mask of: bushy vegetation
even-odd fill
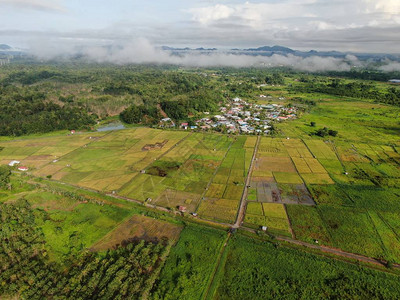
[[[158,123],[159,119],[159,113],[156,107],[147,107],[143,105],[133,105],[125,109],[122,113],[121,111],[120,117],[123,122],[130,124],[136,124],[140,123],[147,124],[154,124]]]
[[[0,76],[0,135],[19,135],[63,129],[90,128],[99,117],[118,116],[126,123],[150,125],[167,116],[176,121],[188,121],[190,126],[206,112],[221,114],[218,107],[226,99],[237,97],[263,105],[275,103],[298,106],[298,119],[271,123],[275,137],[261,137],[253,170],[249,169],[257,137],[236,136],[153,129],[142,127],[117,132],[16,139],[1,137],[0,158],[4,165],[16,158],[29,168],[29,174],[43,178],[40,184],[56,184],[53,180],[151,203],[174,210],[184,205],[187,213],[198,212],[198,217],[217,222],[234,223],[248,173],[253,174],[247,201],[287,201],[288,205],[263,203],[248,205],[245,223],[257,228],[265,224],[273,235],[294,234],[294,238],[369,256],[391,262],[400,262],[399,141],[398,107],[386,105],[399,105],[399,87],[364,80],[387,80],[381,73],[331,73],[351,80],[279,70],[221,68],[217,70],[181,69],[176,67],[81,65],[7,65]],[[158,219],[159,214],[142,206],[137,210],[132,202],[102,197],[93,191],[90,198],[74,193],[27,185],[26,180],[35,180],[25,175],[14,179],[7,166],[1,166],[0,174],[0,201],[8,204],[0,204],[0,295],[27,298],[144,298],[148,295],[155,299],[202,299],[211,283],[211,279],[226,232],[188,224],[161,269],[168,247],[166,243],[154,244],[138,241],[137,234],[134,243],[122,242],[127,246],[98,254],[85,251],[122,222],[133,222],[127,217],[135,211]],[[319,298],[330,299],[362,298],[393,299],[400,298],[395,277],[280,247],[236,236],[227,243],[219,269],[217,299]],[[286,219],[288,213],[291,229]]]
[[[275,85],[283,85],[284,83],[284,78],[281,74],[277,73],[273,73],[275,74],[270,75],[265,78],[265,82],[268,84]]]
[[[294,91],[308,93],[320,93],[332,95],[352,97],[354,98],[369,99],[379,102],[393,105],[400,106],[400,89],[393,87],[381,88],[374,84],[356,81],[346,82],[337,78],[330,80],[319,79],[321,80],[296,85],[293,89]]]
[[[222,272],[218,275],[219,285],[214,299],[356,299],[395,299],[400,297],[400,289],[397,276],[390,275],[377,271],[368,270],[357,266],[323,258],[296,250],[276,246],[270,243],[261,242],[240,236],[236,236],[228,242],[227,251],[227,258]]]
[[[329,129],[326,127],[319,129],[315,132],[315,135],[322,137],[330,136],[334,137],[337,136],[338,132],[338,131],[333,130]],[[312,124],[311,124],[312,127],[316,126]]]
[[[165,101],[161,102],[161,107],[168,116],[173,119],[178,120],[187,120],[189,114],[201,113],[202,112],[216,111],[218,107],[218,102],[223,99],[220,95],[204,90],[189,94],[188,98],[184,100],[174,101]]]
[[[0,135],[7,135],[16,136],[34,133],[43,133],[56,130],[69,129],[77,129],[88,128],[95,123],[96,116],[90,114],[82,107],[61,106],[55,103],[46,102],[46,97],[44,93],[36,91],[28,91],[14,87],[8,86],[0,89]]]
[[[149,167],[146,171],[147,174],[163,177],[167,176],[169,173],[178,170],[181,165],[180,163],[168,161],[164,161],[158,160],[160,161],[157,161]]]
[[[368,80],[381,81],[385,82],[391,79],[400,77],[400,72],[398,71],[390,72],[386,72],[370,70],[352,70],[350,71],[330,71],[326,73],[328,75],[337,77],[338,76],[346,78]]]
[[[152,296],[153,299],[201,299],[209,281],[211,274],[215,267],[216,258],[222,245],[223,238],[225,234],[223,231],[191,226],[187,226],[182,232],[179,240],[176,246],[172,248],[169,256],[162,271],[153,291]]]
[[[35,226],[38,218],[46,218],[46,213],[40,210],[32,209],[28,202],[22,199],[12,204],[0,204],[0,215],[1,219],[0,226],[0,263],[1,267],[0,280],[0,295],[17,296],[27,299],[60,298],[75,299],[124,299],[128,297],[139,298],[150,290],[155,278],[153,274],[161,262],[160,258],[166,251],[166,245],[161,243],[155,244],[142,241],[135,244],[131,243],[124,247],[108,251],[103,254],[84,252],[77,256],[70,257],[70,262],[67,266],[63,266],[56,262],[49,261],[46,249],[44,236],[41,230]]]
[[[0,190],[6,188],[10,182],[10,178],[11,172],[10,168],[8,166],[0,165]]]

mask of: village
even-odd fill
[[[224,105],[219,108],[220,113],[209,117],[210,112],[204,112],[205,117],[189,122],[179,123],[178,128],[186,130],[196,130],[215,131],[229,133],[252,134],[262,134],[269,135],[273,127],[272,123],[297,118],[297,108],[292,106],[286,106],[279,104],[256,104],[250,103],[238,97],[236,97]],[[163,118],[160,122],[159,127],[164,128],[177,126],[170,118]],[[260,95],[260,98],[268,98],[264,95]],[[283,98],[278,100],[284,100]]]

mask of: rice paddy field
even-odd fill
[[[234,138],[227,151],[220,165],[214,174],[197,210],[198,214],[208,219],[230,223],[234,223],[242,196],[246,179],[252,156],[254,151],[255,141],[254,137],[239,136]]]
[[[398,108],[365,101],[346,99],[339,97],[328,98],[318,94],[316,107],[299,119],[283,123],[277,125],[279,133],[275,138],[262,137],[254,167],[251,171],[251,184],[247,198],[247,210],[243,225],[253,228],[260,228],[265,225],[273,232],[273,228],[267,226],[261,208],[264,203],[277,203],[285,206],[295,238],[312,243],[317,243],[389,261],[400,262],[399,250],[400,246],[398,219],[392,215],[400,213],[400,171],[399,136],[400,128],[395,120],[399,120],[400,112]],[[321,138],[312,134],[316,129],[309,125],[311,121],[316,122],[316,128],[326,127],[339,131],[338,136]],[[312,98],[317,96],[307,95]]]
[[[231,137],[226,135],[157,130],[146,128],[138,128],[104,133],[90,133],[2,142],[0,146],[5,148],[0,153],[1,163],[6,164],[13,160],[19,160],[22,165],[29,168],[29,173],[35,176],[48,178],[81,187],[122,196],[175,210],[182,205],[187,213],[197,212],[202,218],[230,223],[234,223],[256,141],[256,137],[235,136]]]
[[[105,193],[109,193],[174,210],[183,209],[186,213],[196,213],[200,218],[221,223],[233,224],[236,220],[247,177],[251,178],[246,195],[246,212],[242,225],[255,229],[265,226],[274,234],[293,236],[297,239],[391,261],[400,262],[400,190],[400,144],[395,124],[392,130],[387,129],[399,111],[379,104],[339,99],[321,99],[313,110],[299,119],[277,125],[279,134],[273,137],[261,137],[257,149],[257,136],[238,136],[182,131],[171,131],[141,128],[107,132],[93,132],[36,137],[1,141],[0,162],[7,165],[11,160],[20,160],[22,165],[29,167],[29,174]],[[339,131],[338,137],[321,138],[311,134],[313,129],[308,123],[313,120],[317,121],[317,127],[326,126]],[[49,209],[69,203],[45,201]],[[68,209],[79,209],[84,204],[73,204]],[[252,157],[255,152],[255,159],[250,170]],[[55,218],[64,218],[60,212]],[[87,246],[98,238],[93,237]],[[59,248],[62,256],[62,246],[54,246]],[[359,113],[366,109],[365,116]],[[357,122],[349,122],[356,117]],[[342,114],[338,116],[340,107]]]
[[[288,218],[285,209],[284,204],[276,203],[270,203],[248,202],[247,204],[246,217],[245,215],[244,225],[255,228],[254,227],[255,224],[260,224],[260,226],[265,226],[271,232],[290,236],[290,231]]]
[[[297,159],[293,159],[297,169],[302,177],[311,196],[316,205],[309,206],[286,204],[289,217],[296,238],[340,248],[344,250],[391,261],[399,262],[400,238],[397,224],[398,218],[392,216],[400,212],[400,195],[399,191],[400,165],[398,147],[400,141],[399,136],[400,129],[398,123],[400,112],[398,108],[371,102],[336,97],[328,98],[319,94],[316,107],[300,119],[279,125],[282,134],[291,139],[300,137],[312,155],[319,164],[305,164]],[[339,132],[338,137],[324,137],[310,136],[315,129],[310,126],[311,121],[316,122],[316,127],[327,127]],[[322,170],[320,166],[324,168],[331,179],[320,173],[317,178],[307,169]]]
[[[156,243],[164,239],[174,242],[178,240],[181,231],[183,227],[175,224],[141,215],[135,215],[120,223],[115,229],[114,229],[94,244],[91,248],[92,251],[104,251],[104,250],[116,248],[120,245],[128,244],[130,242],[140,240],[144,240]]]
[[[331,259],[317,256],[294,249],[282,247],[277,247],[272,244],[262,242],[237,235],[228,242],[223,260],[223,264],[216,276],[216,287],[208,299],[397,299],[400,294],[397,275],[395,276],[374,270],[366,270],[359,266],[345,263]]]

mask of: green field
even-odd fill
[[[396,221],[386,221],[383,215],[389,212],[400,212],[398,184],[400,180],[399,155],[392,146],[376,143],[350,142],[340,137],[336,140],[281,138],[262,137],[257,151],[253,169],[248,170],[255,145],[255,137],[238,136],[234,137],[219,134],[195,133],[138,128],[106,133],[85,133],[76,135],[39,137],[28,139],[1,142],[0,158],[4,164],[16,158],[30,168],[29,173],[35,176],[44,177],[82,187],[122,196],[175,210],[184,205],[187,213],[197,213],[201,218],[216,222],[233,223],[236,219],[246,177],[250,171],[251,184],[247,198],[248,208],[244,223],[253,228],[266,226],[276,233],[287,235],[291,231],[284,218],[268,217],[264,211],[262,215],[251,212],[252,201],[267,204],[289,204],[288,213],[296,238],[312,242],[316,239],[323,244],[366,255],[400,262],[397,240],[399,230]],[[73,205],[62,199],[49,201],[36,196],[27,195],[27,199],[48,205],[49,209],[60,207],[60,211],[50,213],[51,218],[43,227],[45,234],[49,236],[57,234],[64,236],[64,242],[54,242],[52,246],[60,257],[69,252],[68,240],[71,235],[82,235],[76,247],[86,248],[125,217],[126,213],[112,221],[103,220],[100,227],[96,227],[103,215],[87,204]],[[316,205],[316,208],[302,208],[291,205]],[[75,224],[74,218],[85,219],[83,228],[80,220]],[[387,241],[386,235],[396,238],[391,242]],[[7,193],[2,192],[0,198],[7,199]],[[362,241],[367,244],[361,248],[357,245]],[[88,234],[95,227],[96,235]],[[61,221],[63,226],[51,225]],[[62,233],[56,227],[64,228]],[[50,197],[43,193],[42,198]],[[297,213],[304,210],[305,214]]]
[[[218,283],[213,299],[397,299],[400,295],[400,290],[397,277],[382,272],[363,269],[357,266],[319,257],[296,250],[280,247],[276,247],[272,244],[260,242],[243,237],[237,236],[227,246],[225,263],[217,277]]]
[[[229,223],[234,223],[237,213],[238,208],[243,192],[244,186],[255,144],[254,137],[245,137],[242,136],[234,138],[220,165],[216,170],[215,175],[210,180],[210,185],[198,208],[199,215],[207,219]]]
[[[184,229],[176,246],[172,249],[170,254],[161,273],[157,283],[152,292],[152,299],[203,299],[204,293],[209,282],[212,271],[215,267],[216,257],[221,249],[225,234],[224,232],[217,230],[189,226]]]
[[[248,202],[246,212],[246,216],[244,221],[246,225],[253,228],[258,229],[263,226],[266,226],[269,232],[281,234],[285,235],[289,235],[289,225],[286,212],[283,204],[275,203],[270,203]]]
[[[388,83],[275,70],[282,74],[283,85],[263,85],[270,72],[259,68],[205,70],[168,67],[110,67],[86,66],[78,71],[72,67],[63,75],[58,70],[59,66],[48,67],[56,73],[46,73],[47,66],[4,66],[0,75],[0,101],[3,108],[26,115],[27,120],[11,119],[13,126],[3,121],[1,129],[9,135],[0,137],[0,245],[0,298],[51,299],[135,298],[146,299],[399,299],[400,294],[397,273],[400,261],[400,110],[398,100],[388,101],[400,88]],[[259,136],[230,132],[225,125],[206,129],[164,128],[157,118],[169,113],[177,124],[224,114],[233,98],[239,97],[251,104],[280,104],[287,108],[297,108],[297,117],[286,121],[270,120],[270,134]],[[73,135],[67,125],[55,122],[63,107],[45,112],[54,122],[48,127],[45,119],[36,119],[31,109],[62,102],[65,107],[99,120],[97,125],[81,120]],[[102,132],[95,131],[98,126],[119,120],[118,114],[130,106],[143,108],[142,121],[127,125],[125,129]],[[380,262],[365,268],[366,262],[346,263],[331,259],[324,247],[366,256]],[[344,95],[354,86],[360,87],[349,96],[341,96],[330,86],[340,80]],[[30,169],[26,173],[8,165],[14,159]],[[260,119],[267,118],[270,109],[258,111]],[[238,220],[239,230],[228,229]],[[297,246],[298,241],[308,243],[307,247]],[[261,132],[264,124],[253,125]],[[62,130],[49,133],[51,126]],[[312,85],[325,92],[313,92]],[[244,211],[239,209],[243,197]],[[29,136],[19,136],[26,133],[37,133]]]

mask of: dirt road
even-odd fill
[[[253,156],[248,170],[248,174],[246,180],[245,187],[243,191],[241,200],[238,213],[237,212],[237,217],[236,221],[233,226],[233,228],[238,228],[240,227],[244,217],[246,204],[246,201],[248,193],[248,187],[250,184],[251,174],[256,156],[260,140],[260,136],[257,136],[257,139],[253,154]]]

